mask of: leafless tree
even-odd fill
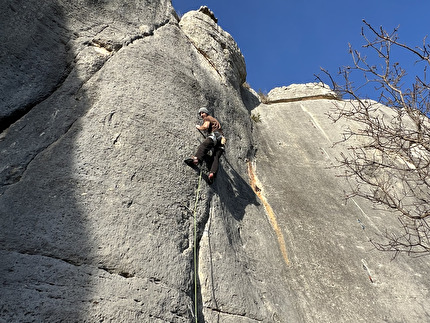
[[[366,42],[362,50],[373,55],[376,64],[369,63],[369,59],[358,51],[349,46],[353,65],[341,68],[338,75],[334,77],[323,69],[325,77],[329,77],[335,90],[346,100],[350,100],[350,104],[337,104],[337,109],[329,115],[335,122],[343,117],[352,120],[351,124],[359,125],[348,129],[344,134],[344,142],[355,143],[348,151],[339,158],[340,164],[351,187],[349,197],[358,196],[389,209],[398,216],[400,227],[398,232],[386,232],[382,242],[372,242],[380,250],[393,251],[395,256],[399,253],[404,252],[414,256],[430,254],[430,126],[429,118],[430,112],[429,90],[430,86],[426,79],[426,71],[430,63],[429,53],[430,47],[424,38],[421,47],[411,47],[399,41],[397,27],[391,34],[382,28],[376,29],[363,20],[362,36]],[[406,51],[419,69],[420,73],[411,81],[411,86],[405,86],[407,73],[394,58],[396,51]],[[375,87],[379,96],[376,100],[361,99],[358,93],[363,85]],[[364,83],[357,87],[352,80],[352,72],[364,75]],[[339,77],[341,82],[335,82]]]

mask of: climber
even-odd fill
[[[219,164],[219,159],[225,149],[225,142],[226,140],[223,134],[221,126],[217,119],[211,116],[207,108],[201,107],[198,112],[203,121],[203,125],[196,125],[196,127],[199,131],[203,131],[207,132],[206,138],[199,146],[196,153],[192,158],[187,160],[186,163],[191,163],[196,166],[202,163],[203,159],[208,153],[209,151],[213,149],[211,161],[212,163],[208,177],[209,181],[212,182],[214,181],[218,168]]]

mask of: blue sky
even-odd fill
[[[399,40],[413,46],[421,46],[424,37],[430,34],[430,0],[362,0],[358,1],[342,0],[328,0],[324,1],[310,0],[263,0],[172,0],[173,6],[180,15],[192,10],[196,10],[203,5],[207,5],[218,19],[218,24],[234,37],[245,58],[247,69],[247,80],[253,89],[268,92],[274,87],[298,83],[315,82],[315,74],[321,74],[320,66],[335,74],[340,67],[353,64],[348,51],[348,42],[353,48],[364,52],[361,47],[365,42],[361,36],[362,18],[375,27],[383,26],[388,32],[399,26]],[[399,63],[411,61],[410,56],[404,57],[403,53],[399,53]],[[370,89],[363,95],[373,98],[374,94]]]

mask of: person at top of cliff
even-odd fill
[[[221,125],[217,119],[211,116],[207,108],[201,107],[198,112],[203,121],[203,125],[196,125],[196,128],[200,131],[205,131],[207,134],[206,138],[199,146],[195,155],[189,160],[192,164],[196,166],[202,163],[203,159],[207,155],[209,151],[213,149],[212,158],[209,160],[211,161],[210,170],[208,177],[209,181],[213,182],[217,173],[219,165],[219,159],[224,151],[225,139],[222,129]]]

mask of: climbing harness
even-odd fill
[[[209,133],[206,137],[204,134],[200,129],[199,131],[205,139],[206,138],[211,138],[214,143],[214,145],[218,145],[216,144],[220,143],[222,147],[223,146],[226,144],[227,139],[217,131],[216,131]]]
[[[222,138],[224,138],[224,136],[223,136],[217,131],[213,132],[212,132],[208,134],[207,138],[213,139],[211,140],[214,142],[215,146],[216,144],[221,142]]]
[[[196,218],[197,211],[197,207],[199,199],[199,195],[200,191],[202,175],[202,171],[200,168],[200,171],[197,189],[196,191],[196,195],[193,212],[194,224],[194,257],[193,255],[194,261],[194,306],[195,304],[194,312],[195,322],[198,323],[197,306],[197,253],[197,216]]]

